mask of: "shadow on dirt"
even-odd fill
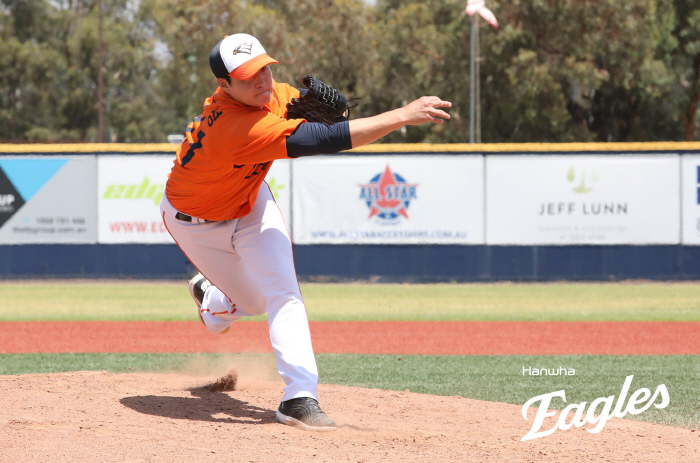
[[[141,413],[169,418],[224,423],[253,424],[267,424],[276,422],[275,411],[254,406],[240,400],[235,399],[222,392],[212,392],[204,388],[194,388],[189,390],[194,397],[190,398],[151,395],[127,397],[121,399],[119,403],[133,410]]]

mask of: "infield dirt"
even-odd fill
[[[321,406],[339,423],[339,431],[323,433],[304,432],[275,422],[275,411],[281,397],[282,382],[241,376],[238,391],[212,392],[208,387],[217,377],[150,374],[114,374],[106,372],[73,372],[67,373],[0,377],[0,462],[75,462],[79,461],[122,462],[277,462],[552,462],[585,461],[618,462],[691,462],[700,459],[700,432],[627,420],[611,420],[601,433],[593,435],[582,429],[575,429],[533,441],[521,442],[532,421],[523,420],[520,406],[451,397],[326,385],[320,385]]]
[[[383,322],[309,322],[315,353],[401,354],[438,355],[575,355],[595,354],[606,355],[667,355],[700,354],[700,322],[466,322],[387,321]],[[162,322],[70,321],[36,322],[0,322],[0,353],[135,352],[272,352],[267,321],[238,322],[230,335],[218,336],[210,333],[198,322]]]
[[[574,462],[700,462],[700,432],[636,421],[612,419],[598,435],[577,428],[532,441],[520,442],[531,426],[535,411],[531,409],[528,422],[523,419],[520,406],[460,398],[329,385],[320,385],[321,407],[340,424],[340,430],[328,433],[309,433],[275,423],[275,411],[281,398],[283,385],[275,371],[259,365],[238,365],[238,390],[216,392],[211,387],[229,365],[212,374],[208,366],[188,365],[187,374],[116,374],[105,372],[78,372],[0,377],[0,462],[279,462]],[[700,353],[698,323],[478,323],[434,322],[342,323],[311,323],[316,351],[399,353],[504,354],[518,352],[572,353],[621,352],[628,354]],[[203,328],[196,322],[5,322],[0,324],[3,352],[212,352],[270,351],[266,323],[249,321],[239,337],[202,336]],[[571,342],[591,338],[590,343]]]

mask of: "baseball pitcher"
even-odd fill
[[[210,66],[218,84],[216,91],[205,100],[203,110],[186,128],[185,139],[177,151],[161,205],[162,218],[171,236],[200,273],[189,282],[190,293],[195,300],[200,320],[212,333],[227,333],[233,322],[241,318],[267,313],[271,343],[276,357],[278,370],[286,385],[276,416],[279,422],[308,430],[334,430],[338,426],[319,408],[317,391],[318,373],[313,352],[305,307],[296,278],[290,238],[281,214],[264,179],[274,160],[340,152],[368,144],[401,127],[429,122],[442,123],[450,116],[440,108],[450,107],[451,103],[434,96],[423,97],[403,107],[371,117],[349,120],[349,105],[344,95],[311,75],[304,77],[302,90],[273,80],[271,68],[277,61],[270,57],[255,37],[240,33],[223,38],[210,53]]]

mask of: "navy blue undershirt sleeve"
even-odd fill
[[[331,125],[327,125],[322,123],[308,122],[301,123],[293,133],[286,139],[287,156],[293,158],[322,154],[333,154],[344,150],[348,150],[352,148],[352,144],[348,120]]]

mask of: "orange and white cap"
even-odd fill
[[[210,66],[214,75],[218,78],[224,78],[228,76],[238,80],[247,80],[257,73],[260,69],[269,64],[278,62],[266,54],[265,50],[256,38],[248,34],[239,33],[229,36],[227,36],[214,47],[210,55]]]

